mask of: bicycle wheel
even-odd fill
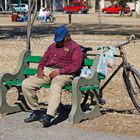
[[[130,68],[127,72],[129,73],[126,74],[125,70],[123,73],[123,77],[125,82],[126,88],[128,92],[129,96],[131,99],[131,100],[135,107],[138,111],[139,113],[140,111],[140,74],[135,68],[131,67]]]

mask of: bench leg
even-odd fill
[[[81,99],[83,99],[78,96],[77,95],[77,99],[76,97],[75,99],[76,100],[71,103],[75,105],[72,105],[72,109],[69,115],[69,122],[71,122],[73,124],[78,123],[83,120],[90,119],[92,119],[101,115],[98,101],[95,95],[94,93],[94,97],[90,97],[94,99],[92,100],[90,106],[90,110],[84,111],[83,110],[80,104],[81,104]]]
[[[92,119],[101,115],[100,110],[99,103],[97,98],[95,92],[98,92],[98,90],[94,91],[88,91],[88,93],[90,97],[90,103],[87,103],[87,106],[90,105],[88,108],[89,109],[83,110],[85,109],[81,107],[82,93],[79,89],[80,85],[81,87],[83,86],[90,85],[91,81],[90,80],[82,79],[84,80],[75,79],[75,82],[72,83],[72,108],[68,118],[69,122],[73,124],[78,123],[83,120],[90,119]],[[96,80],[95,83],[97,84]]]
[[[8,91],[6,87],[3,85],[1,85],[0,92],[0,112],[2,113],[6,113],[6,114],[10,113],[17,112],[21,111],[21,108],[17,105],[11,106],[7,104],[7,102],[6,95]]]
[[[11,87],[8,86],[3,84],[3,79],[8,79],[6,78],[12,79],[13,76],[10,74],[5,74],[1,77],[0,84],[0,113],[7,113],[5,114],[12,113],[22,111],[28,110],[26,103],[25,103],[23,98],[22,100],[22,95],[20,95],[20,92],[18,88],[17,87],[18,94],[18,98],[16,102],[14,103],[16,104],[10,105],[7,103],[7,94],[9,90]]]

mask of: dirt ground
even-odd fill
[[[38,55],[42,55],[46,49],[53,40],[53,29],[58,26],[63,24],[67,25],[73,39],[79,43],[85,46],[89,46],[95,49],[99,46],[108,45],[114,45],[126,40],[126,37],[132,33],[136,35],[136,41],[126,46],[125,49],[128,60],[136,69],[140,70],[140,55],[140,39],[139,41],[140,33],[140,19],[132,17],[124,16],[126,17],[119,17],[115,15],[103,15],[100,17],[97,15],[90,14],[86,15],[78,15],[76,14],[72,15],[72,24],[68,24],[68,16],[57,12],[56,17],[56,23],[51,23],[41,24],[37,21],[35,21],[35,26],[33,29],[33,36],[31,40],[31,47],[32,53]],[[130,99],[126,91],[122,80],[121,71],[112,79],[110,84],[105,88],[104,93],[104,99],[106,100],[106,104],[102,108],[105,112],[105,114],[95,119],[91,120],[84,121],[73,126],[76,127],[87,130],[92,131],[112,133],[112,134],[119,135],[123,134],[128,135],[140,136],[140,126],[139,119],[140,121],[140,116],[137,112],[132,104]],[[9,15],[4,16],[0,14],[0,73],[4,72],[8,72],[12,73],[15,69],[18,61],[18,57],[20,53],[26,46],[26,23],[12,23]],[[43,88],[40,93],[40,100],[46,101],[47,96],[43,93],[47,91]],[[120,60],[116,60],[116,66],[119,64]],[[109,70],[109,75],[112,71],[114,70]],[[99,24],[99,20],[101,20],[101,24]],[[1,113],[0,118],[3,117]]]

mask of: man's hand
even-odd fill
[[[51,72],[49,76],[51,80],[56,77],[56,76],[60,74],[59,70],[54,70],[56,71]]]
[[[44,74],[43,69],[41,68],[38,69],[37,77],[39,78],[43,78]]]

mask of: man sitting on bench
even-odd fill
[[[79,45],[74,41],[71,38],[67,28],[64,26],[59,26],[55,31],[54,43],[52,43],[46,51],[43,57],[38,66],[38,71],[37,75],[28,78],[23,81],[22,86],[23,94],[28,105],[32,110],[34,110],[32,114],[28,118],[24,119],[25,124],[26,123],[30,123],[34,121],[40,121],[45,126],[43,127],[47,127],[51,125],[51,121],[55,114],[60,103],[60,97],[62,89],[64,85],[71,84],[74,77],[74,74],[80,71],[83,59],[83,53]],[[38,103],[37,92],[43,84],[51,84],[50,89],[47,111],[44,109],[40,108],[39,104]]]

